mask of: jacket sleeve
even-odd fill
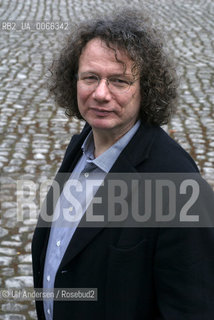
[[[161,228],[159,233],[154,264],[154,269],[155,283],[159,313],[157,320],[179,320],[183,319],[194,320],[208,320],[213,319],[214,315],[214,228]]]

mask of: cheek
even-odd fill
[[[130,95],[124,95],[119,98],[121,99],[118,99],[118,102],[122,108],[122,109],[126,108],[130,109],[129,110],[133,108],[137,108],[139,106],[140,102],[140,97],[138,93],[135,92]]]
[[[79,107],[81,104],[81,107],[83,103],[87,100],[87,96],[88,96],[86,92],[77,87],[77,100]]]
[[[136,107],[140,108],[141,100],[141,93],[139,92],[135,94],[133,100],[134,98],[134,102],[136,106]]]
[[[139,113],[140,107],[141,97],[140,99],[140,94],[135,92],[131,96],[121,99],[120,103],[121,109],[121,116],[124,115],[127,117],[131,117]]]
[[[131,103],[135,108],[139,108],[140,107],[141,99],[141,95],[140,90],[136,90],[132,95],[132,99]]]

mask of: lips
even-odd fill
[[[97,109],[99,108],[91,108],[91,110],[95,115],[100,116],[102,117],[107,116],[112,113],[112,111],[104,109],[99,109],[101,108]]]

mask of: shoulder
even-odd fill
[[[152,138],[150,149],[148,156],[143,166],[149,168],[157,172],[188,172],[199,172],[198,168],[195,162],[187,151],[186,151],[174,140],[160,127],[150,127],[146,130],[150,130]]]

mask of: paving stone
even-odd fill
[[[29,242],[26,246],[25,244],[24,250],[27,252],[31,252],[31,242]]]
[[[5,282],[6,288],[20,288],[33,287],[33,278],[30,276],[16,276],[18,277],[14,277],[6,279]]]
[[[24,254],[26,255],[22,255],[18,256],[18,259],[20,263],[31,263],[32,261],[32,259],[31,254]]]
[[[18,273],[21,275],[32,275],[32,265],[30,264],[19,264],[18,267]]]
[[[0,257],[0,266],[9,266],[7,265],[11,264],[12,260],[12,258],[10,257],[3,256],[5,257],[1,256]]]
[[[64,110],[57,108],[53,101],[48,95],[46,84],[48,68],[54,56],[58,53],[65,35],[65,30],[59,31],[10,31],[0,30],[1,34],[0,43],[1,75],[0,90],[0,120],[1,124],[0,153],[0,165],[1,171],[4,175],[0,177],[0,182],[3,187],[1,191],[1,207],[2,211],[0,223],[0,285],[11,284],[21,285],[32,284],[31,280],[32,270],[30,254],[30,244],[35,226],[34,220],[25,219],[18,227],[16,221],[16,198],[14,185],[26,172],[29,180],[41,182],[49,177],[53,177],[62,159],[71,136],[83,128],[84,122],[76,119],[68,120],[64,114]],[[214,189],[214,120],[213,103],[214,99],[213,86],[213,43],[214,25],[213,21],[214,7],[214,2],[210,0],[179,1],[159,0],[133,0],[130,6],[140,9],[143,3],[151,13],[151,17],[165,31],[168,46],[174,55],[176,60],[181,81],[181,95],[177,113],[165,129],[176,140],[191,154],[201,170],[202,174]],[[127,0],[74,0],[69,2],[65,0],[57,1],[46,0],[42,2],[28,0],[21,2],[12,0],[2,2],[0,9],[0,21],[15,20],[48,21],[72,21],[77,22],[89,16],[98,16],[112,8],[115,12],[120,7],[127,5]],[[19,304],[12,306],[9,301],[4,303],[1,311],[0,320],[10,320],[37,319],[33,302],[25,302],[23,309]],[[15,254],[20,249],[20,255]],[[11,176],[17,174],[16,179]]]
[[[27,307],[27,305],[25,305],[15,302],[17,303],[10,302],[8,303],[2,304],[1,309],[4,312],[19,312],[26,309]]]
[[[37,318],[36,311],[30,311],[28,312],[29,314],[30,319],[35,319],[36,320]]]
[[[9,267],[11,268],[6,267],[8,268],[2,268],[1,271],[1,275],[6,277],[6,278],[10,276],[14,276],[14,268]]]
[[[20,247],[22,244],[22,242],[8,241],[1,241],[1,245],[3,246],[16,247]]]
[[[24,315],[16,314],[7,314],[3,316],[0,315],[0,320],[26,320],[26,317]]]
[[[6,210],[3,215],[5,219],[6,217],[6,219],[9,218],[15,218],[17,214],[17,208],[15,207],[16,208],[11,208]]]
[[[4,229],[5,228],[0,227],[0,238],[1,238],[8,234],[8,230]]]
[[[17,254],[17,251],[15,249],[11,248],[3,247],[5,248],[1,247],[0,248],[0,254],[2,254],[12,256]]]

